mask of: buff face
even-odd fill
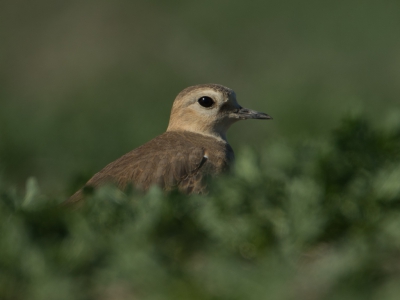
[[[190,87],[182,91],[175,99],[171,113],[170,121],[167,131],[188,131],[216,137],[221,139],[226,140],[226,133],[230,126],[237,121],[248,119],[271,119],[270,115],[249,109],[244,108],[238,104],[235,92],[228,88],[220,85],[211,84]]]

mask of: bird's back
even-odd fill
[[[131,151],[109,164],[89,180],[85,186],[89,186],[95,188],[111,182],[123,190],[129,185],[146,190],[152,185],[157,185],[166,190],[177,188],[185,193],[203,193],[205,188],[204,177],[209,174],[211,175],[218,174],[228,169],[230,164],[234,158],[233,150],[228,143],[213,137],[191,132],[183,131],[168,131],[163,134],[155,138],[143,145]],[[65,204],[72,204],[80,201],[83,197],[82,188],[67,200]]]

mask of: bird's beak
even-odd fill
[[[260,112],[242,107],[235,111],[235,117],[241,119],[272,119],[272,117],[265,113]]]

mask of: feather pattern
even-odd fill
[[[215,175],[227,170],[234,157],[233,151],[231,147],[227,142],[219,140],[213,137],[191,132],[168,131],[145,144],[131,151],[109,164],[90,179],[85,186],[96,188],[108,183],[112,183],[122,190],[126,189],[128,185],[132,185],[139,189],[146,190],[153,185],[157,185],[166,190],[170,190],[176,188],[185,193],[204,193],[205,189],[205,185],[204,178],[206,174]],[[65,204],[70,204],[78,202],[83,199],[83,194],[81,189],[67,200]]]

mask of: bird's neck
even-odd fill
[[[178,128],[172,127],[174,126],[170,126],[167,128],[167,132],[174,132],[172,131],[179,132],[190,132],[214,138],[219,141],[221,142],[228,143],[226,136],[226,130],[198,130],[198,128],[187,127],[181,128],[183,127]]]

